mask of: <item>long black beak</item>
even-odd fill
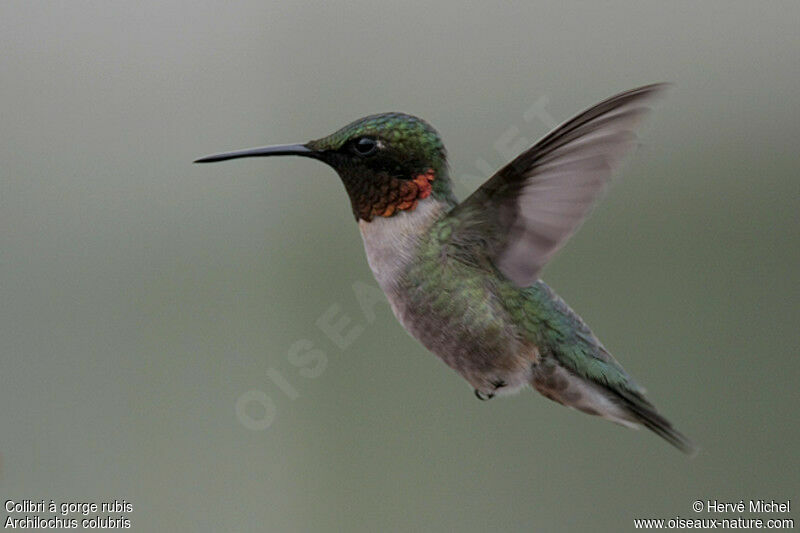
[[[209,163],[241,158],[291,155],[309,157],[315,157],[317,152],[302,144],[290,144],[286,145],[278,145],[254,148],[217,154],[206,156],[196,160],[194,163]]]

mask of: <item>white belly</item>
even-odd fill
[[[522,347],[509,335],[510,340],[501,346],[487,345],[483,338],[481,329],[472,329],[458,316],[421,313],[411,302],[407,277],[409,262],[417,260],[420,237],[426,235],[430,227],[443,213],[447,206],[434,201],[424,201],[415,211],[401,213],[390,218],[376,218],[372,222],[358,221],[369,265],[386,296],[396,317],[406,330],[432,352],[465,377],[475,389],[495,393],[491,383],[501,381],[507,385],[496,392],[511,393],[527,383],[530,377],[530,362],[535,355]],[[430,310],[430,305],[423,298],[421,308]],[[418,292],[413,300],[420,304]]]

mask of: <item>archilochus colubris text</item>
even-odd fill
[[[362,118],[326,137],[305,143],[257,148],[203,157],[195,162],[216,162],[235,158],[292,155],[313,158],[332,166],[343,182],[364,242],[368,262],[396,317],[411,334],[469,382],[478,398],[485,400],[530,385],[550,400],[630,427],[645,426],[686,453],[693,453],[694,445],[655,410],[638,385],[604,347],[580,317],[539,278],[544,265],[580,225],[623,156],[635,145],[634,129],[666,86],[655,84],[623,92],[592,107],[559,126],[496,173],[461,204],[456,201],[449,176],[445,149],[437,132],[423,120],[403,113],[383,113]]]

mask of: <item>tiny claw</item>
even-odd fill
[[[477,389],[474,389],[475,396],[480,400],[482,401],[486,401],[493,398],[495,396],[493,393],[489,394],[486,394],[482,392]]]

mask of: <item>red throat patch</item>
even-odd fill
[[[413,179],[409,180],[392,179],[385,187],[384,195],[377,202],[372,205],[367,217],[361,217],[368,221],[375,216],[389,217],[402,210],[414,210],[420,200],[429,197],[432,191],[432,181],[436,178],[433,169],[428,169],[423,173],[417,174]]]

